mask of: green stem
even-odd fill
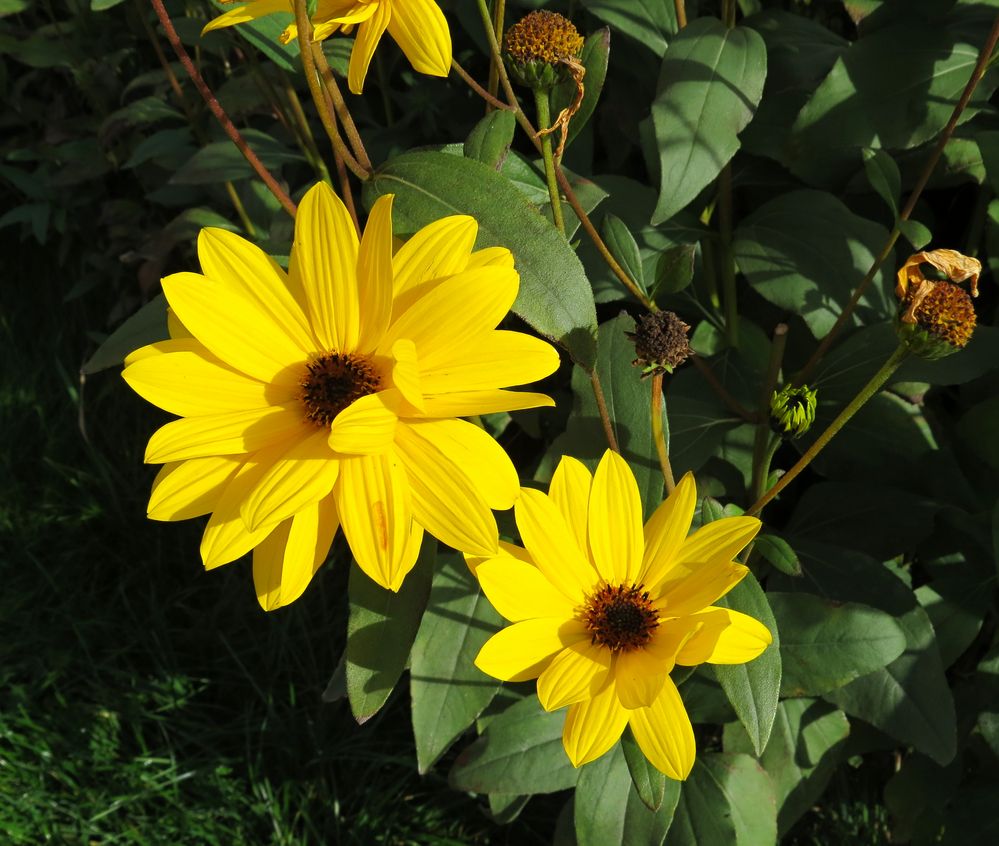
[[[246,211],[245,207],[240,198],[232,182],[228,181],[224,183],[229,197],[236,212],[239,217],[246,232],[252,238],[256,238],[257,234],[256,230]]]
[[[687,19],[685,5],[685,0],[674,0],[675,10],[678,28],[681,29],[687,25]]]
[[[663,395],[663,373],[654,373],[651,382],[652,399],[651,404],[651,430],[658,457],[667,495],[671,494],[675,487],[675,481],[667,449],[662,421]]]
[[[761,387],[761,393],[759,401],[757,429],[754,444],[752,471],[752,501],[756,501],[763,494],[769,471],[769,462],[773,452],[767,453],[771,434],[770,425],[769,403],[778,379],[786,345],[788,328],[787,324],[781,323],[775,327],[771,348],[768,370]]]
[[[597,371],[595,369],[589,374],[599,416],[601,420],[609,447],[615,452],[620,453],[619,445],[615,435],[612,422],[609,414],[601,384]]]
[[[735,267],[732,247],[733,215],[733,207],[731,165],[727,164],[721,171],[718,181],[718,204],[719,245],[718,256],[722,288],[725,319],[725,331],[727,343],[731,348],[738,345],[738,316]]]
[[[491,30],[497,43],[502,43],[505,17],[505,0],[493,0],[493,7],[491,25]],[[488,93],[495,99],[499,89],[499,67],[502,63],[501,57],[494,53],[491,57],[490,69],[488,79]]]
[[[771,488],[759,498],[746,513],[755,516],[794,479],[800,474],[864,404],[873,397],[909,354],[908,348],[901,343],[874,375],[807,450],[793,467]]]
[[[556,174],[556,167],[552,149],[551,136],[546,132],[550,127],[550,109],[549,92],[537,89],[534,91],[537,111],[538,125],[538,134],[540,135],[546,180],[552,209],[553,219],[556,227],[563,236],[566,234],[560,195]]]

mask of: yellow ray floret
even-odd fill
[[[361,94],[368,68],[379,42],[386,31],[399,46],[416,72],[445,78],[451,70],[452,44],[447,22],[434,0],[318,0],[317,9],[311,20],[313,27],[312,41],[321,41],[340,31],[347,33],[356,28],[356,34],[348,70],[348,86],[353,93]],[[215,18],[204,27],[202,34],[251,21],[280,12],[294,12],[293,0],[253,0],[236,7]],[[282,32],[281,41],[286,42],[297,38],[297,27],[293,22]]]
[[[545,377],[558,368],[559,356],[551,345],[537,338],[496,328],[515,300],[520,282],[508,250],[473,251],[478,224],[467,216],[448,217],[424,228],[394,254],[390,195],[376,202],[360,238],[343,203],[324,185],[314,186],[301,201],[287,273],[257,247],[229,232],[207,228],[198,239],[202,273],[177,273],[162,282],[170,308],[172,337],[130,354],[123,377],[143,398],[180,417],[152,434],[145,460],[166,465],[155,480],[149,506],[150,518],[169,521],[210,514],[201,549],[206,568],[224,564],[254,550],[254,582],[262,606],[269,610],[290,603],[304,591],[341,527],[360,568],[382,586],[397,591],[416,559],[424,531],[465,552],[492,556],[499,551],[494,509],[509,509],[521,495],[516,470],[503,449],[482,429],[457,417],[553,405],[547,395],[506,390]]]
[[[488,640],[475,659],[480,670],[505,681],[536,679],[539,699],[546,711],[568,706],[562,744],[577,768],[610,750],[628,725],[651,764],[673,779],[685,779],[695,763],[694,733],[677,689],[669,675],[675,665],[744,663],[757,657],[773,641],[770,631],[758,621],[737,611],[712,605],[749,572],[733,559],[753,538],[761,525],[755,517],[730,517],[709,524],[689,535],[696,499],[694,479],[689,472],[643,526],[638,488],[630,468],[620,456],[608,450],[592,475],[582,463],[565,456],[555,471],[548,494],[524,488],[514,508],[524,548],[505,543],[492,555],[465,554],[492,606],[512,624]]]

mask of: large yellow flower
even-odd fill
[[[290,603],[305,589],[341,525],[360,568],[381,585],[396,591],[415,562],[424,529],[454,548],[483,555],[497,552],[497,529],[491,509],[509,509],[519,494],[517,472],[503,449],[481,428],[456,417],[554,404],[546,395],[502,390],[542,378],[558,368],[558,354],[549,343],[522,333],[494,329],[513,305],[520,282],[510,252],[499,247],[473,252],[478,226],[469,216],[450,216],[422,229],[393,255],[390,195],[375,203],[360,241],[343,203],[322,183],[307,192],[299,207],[288,274],[253,244],[225,230],[203,229],[197,246],[203,274],[177,273],[162,281],[173,316],[172,339],[139,349],[127,359],[123,378],[145,399],[182,418],[165,425],[150,438],[145,461],[166,464],[155,481],[148,509],[152,519],[175,520],[211,513],[200,549],[207,568],[227,563],[254,549],[254,576],[260,602],[267,609]]]
[[[434,0],[318,0],[317,10],[312,19],[314,30],[313,40],[320,41],[339,31],[349,33],[356,25],[357,31],[348,71],[348,85],[353,93],[360,94],[373,53],[386,30],[399,46],[417,72],[445,78],[449,73],[452,59],[452,45],[447,22]],[[225,13],[209,22],[202,33],[243,23],[279,12],[287,12],[293,9],[292,0],[252,0]],[[281,40],[286,42],[297,37],[297,26],[293,23],[282,33]]]
[[[577,767],[601,756],[615,744],[628,724],[648,760],[673,779],[685,779],[694,763],[695,745],[692,728],[677,689],[668,675],[675,665],[744,663],[758,656],[773,639],[765,626],[743,613],[710,605],[737,584],[749,570],[732,559],[756,534],[761,523],[753,517],[731,517],[708,524],[687,537],[695,507],[695,484],[689,472],[643,527],[638,487],[628,465],[617,454],[607,451],[593,476],[580,462],[565,456],[555,472],[548,494],[524,488],[515,507],[516,522],[526,549],[503,543],[497,556],[466,557],[491,603],[512,624],[492,637],[482,648],[474,663],[489,675],[512,682],[536,678],[539,701],[547,711],[569,706],[562,742],[571,761]]]

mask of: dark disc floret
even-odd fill
[[[318,357],[307,365],[307,372],[302,382],[301,400],[306,410],[306,417],[318,426],[330,426],[338,414],[358,399],[377,392],[381,386],[381,378],[377,370],[369,360],[360,356],[332,353]]]
[[[647,646],[658,624],[658,614],[648,594],[642,585],[605,585],[588,599],[581,617],[591,635],[591,644],[604,646],[615,652],[628,652]]]
[[[657,311],[644,314],[638,321],[635,332],[629,334],[634,343],[636,355],[633,365],[644,367],[644,375],[667,372],[671,373],[693,353],[688,340],[689,326],[671,311]]]

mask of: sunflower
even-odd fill
[[[445,77],[449,74],[452,60],[452,44],[447,22],[434,0],[318,0],[316,11],[311,19],[314,27],[313,40],[320,41],[342,30],[347,35],[356,25],[357,31],[348,69],[348,86],[353,93],[360,95],[373,53],[386,30],[399,46],[415,71],[433,76]],[[253,0],[228,11],[211,21],[203,28],[202,33],[243,23],[276,13],[293,11],[292,0]],[[280,40],[285,43],[297,37],[297,27],[293,21],[282,33]]]
[[[579,461],[565,456],[556,470],[548,494],[524,488],[515,507],[516,522],[526,549],[503,543],[497,555],[465,557],[497,612],[513,623],[486,642],[474,662],[483,672],[508,682],[537,678],[537,694],[548,712],[569,705],[562,742],[573,765],[579,767],[609,751],[628,725],[643,752],[655,767],[673,779],[685,779],[694,764],[695,744],[691,724],[670,673],[675,665],[744,663],[758,656],[773,639],[765,626],[743,613],[710,605],[745,577],[748,568],[731,560],[758,532],[761,523],[753,517],[730,517],[708,524],[687,537],[695,507],[696,490],[689,472],[643,527],[638,487],[626,462],[608,450],[593,475]]]
[[[515,300],[520,282],[508,249],[473,250],[478,225],[469,216],[448,216],[420,230],[393,255],[392,196],[376,201],[360,240],[341,200],[321,183],[305,194],[298,211],[288,273],[253,244],[223,229],[202,229],[197,246],[203,274],[175,273],[161,283],[171,311],[171,339],[138,349],[127,360],[123,378],[146,400],[182,418],[165,424],[149,438],[145,461],[165,464],[154,483],[148,511],[152,519],[177,520],[211,513],[200,549],[208,569],[233,561],[253,549],[255,587],[265,609],[287,604],[303,592],[341,526],[357,563],[375,582],[397,591],[416,558],[424,530],[459,550],[483,555],[497,552],[497,528],[491,509],[509,509],[519,494],[517,471],[504,451],[482,428],[456,417],[552,405],[548,396],[502,389],[540,379],[557,369],[559,357],[551,344],[526,334],[495,329]]]

